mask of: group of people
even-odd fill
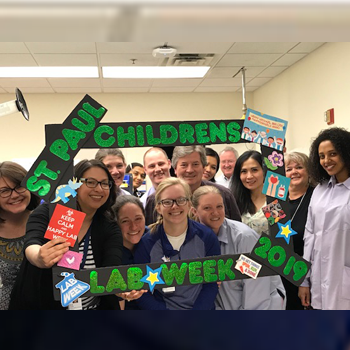
[[[83,160],[74,167],[74,176],[84,184],[77,190],[77,209],[87,214],[77,238],[78,250],[84,255],[80,269],[192,259],[216,255],[249,253],[263,232],[269,235],[269,225],[262,209],[266,204],[266,196],[262,193],[265,167],[261,153],[249,150],[239,156],[232,147],[228,147],[218,154],[207,146],[176,146],[171,161],[162,148],[152,147],[144,154],[143,163],[131,163],[129,171],[133,170],[142,183],[147,173],[152,185],[140,199],[137,193],[133,196],[121,188],[127,165],[120,149],[100,149],[93,160]],[[160,289],[132,291],[115,295],[83,297],[79,301],[80,308],[85,309],[214,310],[227,310],[246,309],[255,310],[310,309],[350,309],[350,261],[346,252],[350,242],[348,217],[350,192],[350,133],[343,128],[331,128],[320,132],[311,145],[310,158],[299,152],[285,154],[285,175],[291,179],[288,196],[292,227],[298,234],[292,237],[295,252],[311,262],[311,269],[299,288],[277,275],[244,280],[217,282]],[[54,204],[39,204],[39,199],[20,184],[27,173],[20,165],[10,162],[2,162],[0,169],[0,309],[62,309],[61,303],[53,299],[52,268],[69,249],[69,245],[62,237],[49,241],[44,236]],[[214,178],[221,164],[223,185]],[[170,177],[171,165],[177,177]]]

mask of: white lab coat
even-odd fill
[[[312,263],[310,272],[301,286],[311,286],[311,304],[315,309],[332,310],[350,310],[350,177],[343,183],[336,183],[335,178],[331,178],[330,181],[317,186],[313,193],[310,203],[304,237],[304,258]]]

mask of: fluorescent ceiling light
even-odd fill
[[[133,67],[128,66],[124,67],[102,67],[103,78],[147,78],[151,79],[162,78],[201,78],[205,76],[210,67],[205,66],[197,67],[183,67],[153,66],[145,66],[141,67],[139,66]]]
[[[81,66],[71,67],[40,67],[35,66],[31,67],[0,67],[0,77],[3,78],[99,78],[98,67],[89,66],[79,67]]]

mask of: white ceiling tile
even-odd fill
[[[111,93],[142,93],[150,91],[157,92],[224,92],[241,91],[242,78],[241,67],[246,67],[246,91],[253,91],[279,74],[312,51],[325,43],[303,43],[287,42],[283,43],[269,42],[262,43],[222,42],[178,42],[174,41],[166,44],[176,48],[178,54],[215,54],[210,63],[211,68],[204,79],[161,79],[157,80],[147,79],[86,79],[0,79],[0,90],[7,91],[14,93],[15,87],[35,93],[45,92],[74,93],[98,92]],[[137,66],[159,66],[167,64],[167,59],[157,59],[152,56],[153,49],[162,46],[165,42],[54,42],[0,42],[0,66],[96,66],[100,64],[100,73],[102,65],[109,66],[119,65],[131,66],[134,58]]]
[[[100,93],[102,92],[101,88],[88,87],[84,88],[85,87],[80,87],[72,88],[66,87],[64,88],[55,88],[54,90],[58,93],[87,93],[85,94],[94,93]]]
[[[98,66],[97,60],[97,56],[94,54],[33,54],[36,60],[40,66]]]
[[[0,54],[0,66],[6,67],[13,66],[37,66],[37,64],[33,58],[31,54]]]
[[[246,84],[248,86],[252,86],[259,87],[263,85],[272,79],[270,78],[255,78],[253,79]]]
[[[147,93],[149,89],[150,88],[129,88],[123,87],[125,88],[103,88],[103,91],[106,93]]]
[[[253,53],[251,54],[264,53],[266,54],[271,53],[281,54],[285,53],[299,43],[295,42],[296,43],[283,42],[236,42],[233,46],[227,53],[237,53],[244,54]]]
[[[242,76],[242,73],[238,71],[243,67],[239,66],[235,66],[237,67],[217,67],[213,68],[207,73],[206,78],[230,78],[238,72],[239,72],[237,76],[238,77]],[[244,67],[246,68],[245,75],[247,77],[254,77],[258,75],[264,68],[262,67]]]
[[[161,88],[152,88],[151,87],[150,92],[160,93],[164,93],[181,92],[193,92],[194,88],[195,87],[165,87]]]
[[[97,48],[97,52],[102,54],[105,53],[115,53],[124,54],[131,53],[146,54],[151,55],[154,48],[158,47],[163,45],[165,43],[139,42],[98,42],[96,44]]]
[[[195,87],[199,85],[202,81],[202,79],[154,79],[152,84],[152,88],[157,87]]]
[[[60,54],[64,54],[85,53],[87,54],[92,53],[96,53],[95,42],[26,42],[27,46],[32,53],[43,54],[54,54],[52,53]]]
[[[194,92],[234,92],[238,90],[238,87],[199,87],[195,89]]]
[[[52,88],[48,87],[24,87],[20,89],[23,94],[29,94],[34,93],[38,94],[45,93],[54,93],[54,91]],[[15,88],[6,88],[6,90],[10,93],[15,93]]]
[[[234,87],[238,87],[242,85],[242,81],[241,77],[234,77],[236,78],[226,79],[206,79],[201,83],[200,87],[210,87],[208,86],[215,87],[215,86],[222,87],[227,87],[229,86]]]
[[[130,87],[147,88],[151,85],[152,81],[152,79],[102,79],[102,83],[103,87],[119,87],[121,88],[126,87]]]
[[[157,66],[163,59],[155,58],[150,54],[130,54],[100,54],[100,62],[101,66],[132,66],[133,64],[132,59],[135,59],[135,66]]]
[[[28,49],[27,48],[23,42],[0,42],[0,53],[29,53]]]
[[[265,67],[270,65],[282,55],[279,54],[227,54],[220,60],[217,66],[224,66],[228,67],[233,66],[248,66]]]
[[[303,43],[299,43],[296,47],[292,49],[289,53],[309,53],[313,51],[318,48],[324,44],[324,42],[301,42]]]
[[[55,88],[69,87],[73,88],[80,87],[98,87],[98,89],[101,85],[100,79],[93,79],[88,78],[76,79],[72,79],[66,78],[68,79],[58,78],[49,78],[51,79],[47,79],[51,86]]]
[[[306,54],[287,54],[285,55],[275,62],[274,62],[272,66],[290,66],[306,56]]]
[[[289,67],[285,66],[287,67],[269,67],[267,68],[258,75],[258,77],[263,78],[272,78],[276,76],[282,72],[283,71],[287,69]]]
[[[39,87],[41,88],[46,87],[50,87],[50,85],[47,80],[48,79],[40,78],[27,78],[23,79],[19,78],[1,78],[0,81],[0,86],[7,88],[12,88],[19,87],[17,88],[31,87],[35,88]]]

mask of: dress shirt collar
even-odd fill
[[[328,183],[328,187],[332,186],[333,188],[336,185],[343,185],[348,189],[350,189],[350,177],[345,180],[345,181],[341,183],[337,183],[336,180],[335,176],[331,176],[331,178],[330,178]]]
[[[223,243],[228,244],[227,228],[227,224],[226,219],[225,217],[224,221],[219,230],[218,236],[218,240]]]

